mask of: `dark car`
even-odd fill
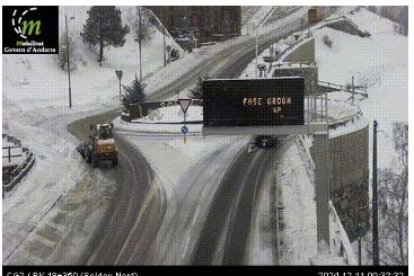
[[[278,139],[276,136],[266,135],[264,136],[256,136],[255,139],[255,145],[260,148],[272,148],[277,146],[278,144]]]

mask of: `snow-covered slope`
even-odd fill
[[[70,36],[73,42],[73,50],[74,68],[71,72],[72,98],[74,106],[89,103],[108,103],[118,96],[118,80],[114,72],[116,70],[124,70],[123,82],[128,85],[134,74],[139,73],[139,54],[138,45],[134,40],[133,28],[126,37],[126,44],[122,47],[108,47],[104,49],[105,62],[101,68],[96,61],[98,50],[84,44],[80,35],[83,29],[89,7],[84,6],[80,7],[60,7],[60,37],[64,33],[65,29],[64,17],[74,18],[68,21]],[[52,106],[55,107],[59,106],[64,107],[68,106],[68,73],[59,67],[57,55],[3,55],[3,98],[15,103],[24,110],[30,110]],[[152,39],[143,45],[142,56],[142,65],[143,77],[163,66],[163,36],[155,27],[151,28]],[[131,26],[134,19],[135,7],[121,7],[123,23]],[[166,36],[166,44],[178,49],[179,47],[172,38]],[[7,112],[7,104],[4,111]]]
[[[371,37],[363,38],[326,28],[316,32],[316,58],[318,66],[319,79],[326,81],[344,85],[351,84],[354,75],[356,85],[367,86],[369,98],[358,103],[365,117],[370,121],[378,120],[380,132],[379,137],[379,166],[383,168],[391,166],[395,157],[393,143],[388,137],[392,137],[392,124],[396,121],[403,121],[408,122],[408,38],[395,32],[394,23],[388,20],[361,8],[359,12],[352,14],[347,14],[360,28],[371,32]],[[327,35],[333,42],[330,48],[322,40]]]
[[[75,68],[71,71],[72,97],[73,109],[68,108],[68,74],[59,67],[57,55],[3,55],[3,77],[2,91],[3,115],[2,128],[4,133],[12,134],[18,138],[36,154],[36,164],[22,181],[3,200],[3,240],[8,242],[3,243],[3,262],[14,262],[7,258],[46,215],[59,199],[66,195],[87,176],[89,167],[83,162],[75,149],[78,141],[67,132],[67,125],[75,120],[118,105],[118,80],[113,70],[124,70],[123,84],[128,85],[135,73],[139,71],[138,44],[134,42],[132,33],[128,34],[126,44],[121,48],[107,47],[104,51],[105,61],[102,68],[96,63],[96,51],[84,44],[80,36],[89,7],[60,7],[60,36],[64,33],[65,28],[64,19],[66,14],[68,18],[75,17],[69,23],[70,36],[73,42],[73,55]],[[145,76],[153,72],[163,65],[162,54],[162,35],[154,29],[151,41],[143,47],[143,75]],[[121,7],[123,24],[130,24],[133,16],[134,7]],[[173,40],[167,37],[167,44],[177,46]]]

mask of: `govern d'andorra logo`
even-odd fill
[[[3,54],[58,54],[58,12],[59,14],[58,6],[3,6]]]

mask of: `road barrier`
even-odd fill
[[[22,148],[19,146],[6,146],[1,148],[4,150],[5,148],[8,152],[9,153],[5,156],[2,156],[3,160],[5,158],[7,158],[8,162],[11,163],[11,159],[14,158],[18,157],[22,157],[22,154],[14,154],[16,155],[11,154],[11,150],[17,148]]]
[[[26,153],[26,158],[19,165],[7,168],[3,168],[3,198],[6,191],[7,192],[13,189],[16,185],[27,173],[33,166],[35,162],[35,156],[33,152],[30,152],[28,148],[22,147],[22,152]],[[3,138],[7,139],[7,141],[15,144],[15,146],[11,146],[3,147],[3,149],[8,149],[8,156],[2,156],[9,159],[17,157],[22,157],[22,155],[11,155],[10,152],[11,148],[21,148],[21,141],[14,137],[3,133]]]

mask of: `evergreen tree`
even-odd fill
[[[138,104],[142,103],[146,101],[146,96],[144,92],[145,85],[141,84],[141,83],[138,79],[137,75],[135,75],[135,79],[132,82],[131,86],[129,87],[123,86],[125,90],[125,92],[122,98],[122,102],[124,106],[128,108],[130,104]]]
[[[109,46],[119,47],[124,45],[125,41],[125,36],[129,31],[128,25],[122,26],[121,11],[112,6],[93,6],[88,12],[89,17],[84,26],[84,31],[81,35],[84,42],[93,45],[99,45],[99,50],[98,63],[102,66],[103,56],[103,48]]]
[[[191,93],[192,93],[192,97],[195,98],[202,99],[203,97],[203,86],[202,88],[203,81],[209,79],[208,75],[204,75],[200,77],[199,77],[194,88],[190,89]]]

